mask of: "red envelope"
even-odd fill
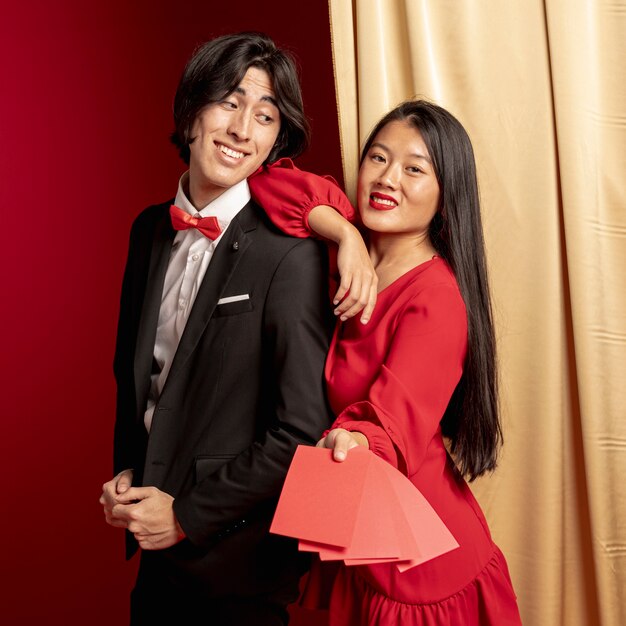
[[[405,563],[399,563],[397,566],[400,572],[404,571],[459,547],[458,543],[421,492],[404,475],[382,459],[376,457],[377,463],[390,479],[398,501],[409,523],[419,547],[418,553]]]
[[[366,474],[365,468],[371,460],[362,455],[351,455],[342,463],[335,462],[332,458],[332,450],[307,446],[298,446],[288,472],[270,530],[273,533],[310,541],[347,547],[352,539]]]
[[[365,448],[355,448],[349,451],[346,461],[339,463],[334,461],[330,450],[300,446],[291,465],[270,531],[298,538],[301,551],[318,552],[321,560],[343,560],[348,565],[362,565],[396,561],[399,570],[403,571],[458,547],[456,541],[427,501],[411,482],[397,470]]]
[[[393,560],[414,558],[419,553],[416,542],[405,516],[401,514],[394,514],[397,508],[396,497],[390,480],[377,464],[377,457],[363,448],[355,448],[349,452],[348,457],[355,452],[368,457],[369,463],[366,469],[367,473],[352,539],[348,547],[339,550],[332,547],[319,549],[320,560],[353,559],[389,559]]]

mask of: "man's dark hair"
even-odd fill
[[[174,102],[174,113],[175,129],[171,137],[185,163],[189,165],[190,155],[189,145],[195,140],[191,135],[193,124],[204,107],[225,98],[236,89],[251,66],[266,71],[272,81],[275,98],[281,117],[279,134],[266,162],[272,162],[281,157],[296,157],[305,150],[309,141],[309,124],[304,114],[302,96],[295,62],[290,54],[277,48],[274,42],[265,33],[243,32],[216,38],[202,45],[188,62],[179,83]]]

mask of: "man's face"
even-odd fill
[[[227,189],[251,175],[267,158],[277,138],[280,128],[280,113],[275,101],[272,80],[266,71],[255,67],[250,67],[238,87],[221,101],[208,105],[198,115],[192,128],[193,141],[190,145],[190,199],[196,208],[201,209]]]

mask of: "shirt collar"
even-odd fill
[[[203,217],[213,216],[217,217],[221,230],[225,231],[234,217],[244,208],[251,198],[250,190],[246,179],[243,180],[229,188],[214,200],[199,211],[193,205],[187,197],[184,190],[188,185],[189,172],[187,170],[180,178],[177,192],[174,204],[194,217],[199,214]]]

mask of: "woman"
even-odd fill
[[[330,593],[323,599],[321,589],[330,586],[322,564],[313,568],[306,599],[330,606],[330,625],[450,625],[501,626],[521,623],[504,556],[491,539],[486,521],[463,476],[471,480],[495,468],[501,433],[497,404],[495,348],[474,159],[470,140],[460,123],[444,109],[423,101],[408,101],[395,108],[377,124],[364,146],[358,180],[358,209],[378,283],[368,286],[366,279],[350,286],[352,301],[339,312],[346,318],[377,288],[378,302],[367,325],[355,317],[338,326],[326,365],[328,396],[337,419],[318,445],[333,449],[334,458],[341,462],[352,447],[365,446],[402,471],[425,496],[459,543],[459,548],[400,574],[394,564],[334,568]],[[277,166],[251,182],[253,193],[282,228],[296,234],[304,223],[319,234],[341,242],[339,250],[357,246],[353,235],[330,204],[349,216],[351,211],[329,182],[296,170]],[[325,205],[297,214],[303,198],[292,192],[291,212],[285,210],[285,189],[302,188],[310,204]],[[272,202],[277,188],[282,190],[281,202]],[[443,441],[448,437],[450,456]]]

